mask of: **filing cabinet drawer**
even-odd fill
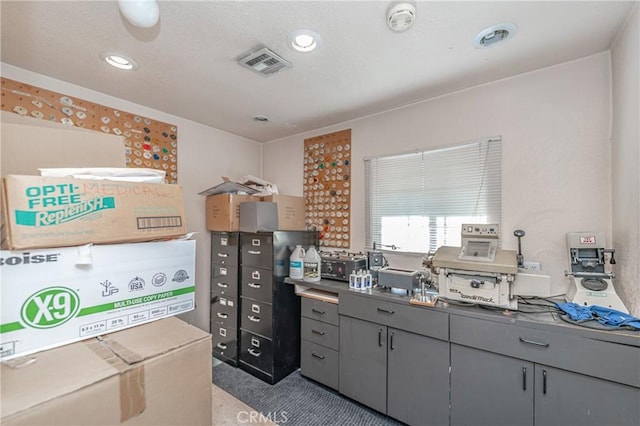
[[[449,337],[449,314],[432,310],[426,308],[401,304],[379,300],[351,293],[340,294],[339,313],[379,324],[386,325],[403,330],[447,341]]]
[[[273,358],[272,351],[272,344],[271,340],[255,334],[245,331],[241,331],[240,355],[240,359],[256,368],[260,369],[268,374],[272,374],[272,362]]]
[[[229,297],[234,299],[238,297],[238,268],[221,265],[212,265],[212,283],[211,288],[212,292]]]
[[[301,366],[300,370],[301,374],[336,390],[339,388],[339,352],[316,344],[308,341],[302,340],[301,345]]]
[[[223,233],[213,232],[211,235],[211,255],[212,263],[217,264],[224,265],[237,266],[239,258],[239,233]]]
[[[241,238],[241,264],[244,266],[255,266],[269,269],[273,269],[273,238],[272,234],[268,234],[242,233]]]
[[[339,350],[339,327],[308,318],[302,317],[301,320],[301,339],[309,341],[335,350]]]
[[[273,275],[271,270],[243,266],[241,270],[241,295],[250,298],[262,301],[270,302],[272,298]]]
[[[331,303],[318,300],[307,297],[301,297],[301,314],[302,316],[338,326],[339,324],[338,305]]]
[[[266,337],[271,337],[272,333],[272,308],[271,304],[256,300],[242,297],[241,316],[241,328]]]
[[[212,325],[211,331],[212,335],[213,353],[229,359],[236,360],[237,358],[237,346],[238,348],[237,332],[236,328],[225,327],[217,325]]]
[[[217,325],[235,328],[238,328],[238,307],[236,301],[222,296],[214,295],[214,301],[211,306],[211,319],[212,323]]]

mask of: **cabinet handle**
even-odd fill
[[[215,346],[219,347],[219,348],[224,350],[227,349],[227,345],[222,343],[219,343]]]
[[[545,348],[550,346],[550,344],[545,342],[538,342],[522,338],[523,337],[519,337],[520,342],[534,345],[538,346],[545,347]]]
[[[317,354],[314,352],[312,352],[312,356],[319,359],[325,359],[325,356]]]
[[[379,312],[383,312],[391,315],[395,313],[395,311],[394,310],[390,310],[383,308],[378,307],[377,309]]]
[[[261,253],[261,251],[249,250],[248,249],[248,254],[255,255],[260,255]]]
[[[315,329],[312,329],[311,332],[322,336],[323,335],[325,335],[325,332],[324,331],[320,331]]]
[[[228,314],[224,313],[217,313],[217,316],[220,318],[226,318],[224,319],[228,318]]]
[[[542,374],[543,376],[543,394],[546,395],[547,391],[547,371],[545,370],[544,369]]]
[[[526,391],[526,367],[523,367],[522,370],[522,377],[523,391]]]
[[[382,347],[382,334],[383,330],[381,329],[379,329],[379,333],[378,340],[379,347]]]
[[[227,284],[218,282],[217,284],[219,286],[217,287],[226,288],[230,286]]]
[[[253,316],[248,316],[248,319],[254,322],[260,322],[260,318],[252,315]]]
[[[218,257],[225,258],[229,256],[228,254],[224,253],[217,253],[217,255]]]
[[[390,334],[390,349],[393,350],[394,350],[394,334],[392,331]]]
[[[322,315],[326,314],[325,313],[325,311],[321,311],[314,308],[312,308],[312,312],[315,313]]]
[[[256,288],[256,289],[261,287],[261,285],[256,283],[249,282],[248,285],[248,286],[252,288]]]
[[[249,350],[248,348],[248,353],[255,357],[259,357],[261,354],[261,352],[252,348],[250,348]]]

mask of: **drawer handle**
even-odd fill
[[[522,377],[523,391],[526,391],[526,367],[523,367],[522,370]]]
[[[224,319],[228,318],[228,314],[224,313],[217,313],[217,316],[220,318],[226,318]]]
[[[250,348],[249,350],[248,348],[248,353],[255,357],[259,357],[261,354],[261,352],[252,348]]]
[[[248,316],[248,319],[254,322],[260,322],[260,317],[258,317],[251,315],[253,316]]]
[[[547,391],[547,371],[545,370],[543,370],[543,394],[546,395]]]
[[[382,334],[383,330],[381,329],[379,329],[378,341],[379,347],[382,347]]]
[[[312,356],[314,357],[322,360],[325,359],[325,356],[317,354],[318,353],[312,352]]]
[[[218,343],[216,346],[221,349],[225,350],[227,349],[227,345],[222,343]]]
[[[228,254],[224,253],[217,253],[217,255],[218,257],[225,258],[229,256]]]
[[[217,287],[226,288],[230,286],[227,284],[218,282],[217,284],[219,286]]]
[[[394,334],[392,331],[390,334],[390,349],[393,350],[394,350]]]
[[[249,287],[258,289],[259,287],[260,289],[261,285],[257,283],[255,283],[249,282],[248,285]]]
[[[260,255],[261,253],[261,251],[249,250],[248,249],[248,254],[255,255]]]
[[[322,315],[326,314],[325,313],[325,311],[321,311],[314,308],[312,308],[312,312],[315,313]]]
[[[383,312],[391,315],[395,313],[395,311],[394,310],[390,310],[383,308],[378,307],[377,309],[379,312]]]
[[[325,333],[324,331],[320,331],[315,329],[312,329],[311,332],[322,336],[326,334]]]
[[[532,340],[525,339],[521,337],[519,337],[520,342],[534,345],[544,347],[549,347],[550,345],[549,343],[532,341]]]

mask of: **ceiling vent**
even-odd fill
[[[287,61],[268,48],[262,48],[238,60],[239,64],[263,76],[268,77],[281,71],[292,67],[292,64]]]

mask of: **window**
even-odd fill
[[[381,248],[396,246],[398,252],[428,253],[442,245],[460,246],[461,224],[466,223],[501,223],[501,137],[496,137],[462,145],[421,152],[365,159],[366,211],[366,245],[371,248],[374,242]]]

